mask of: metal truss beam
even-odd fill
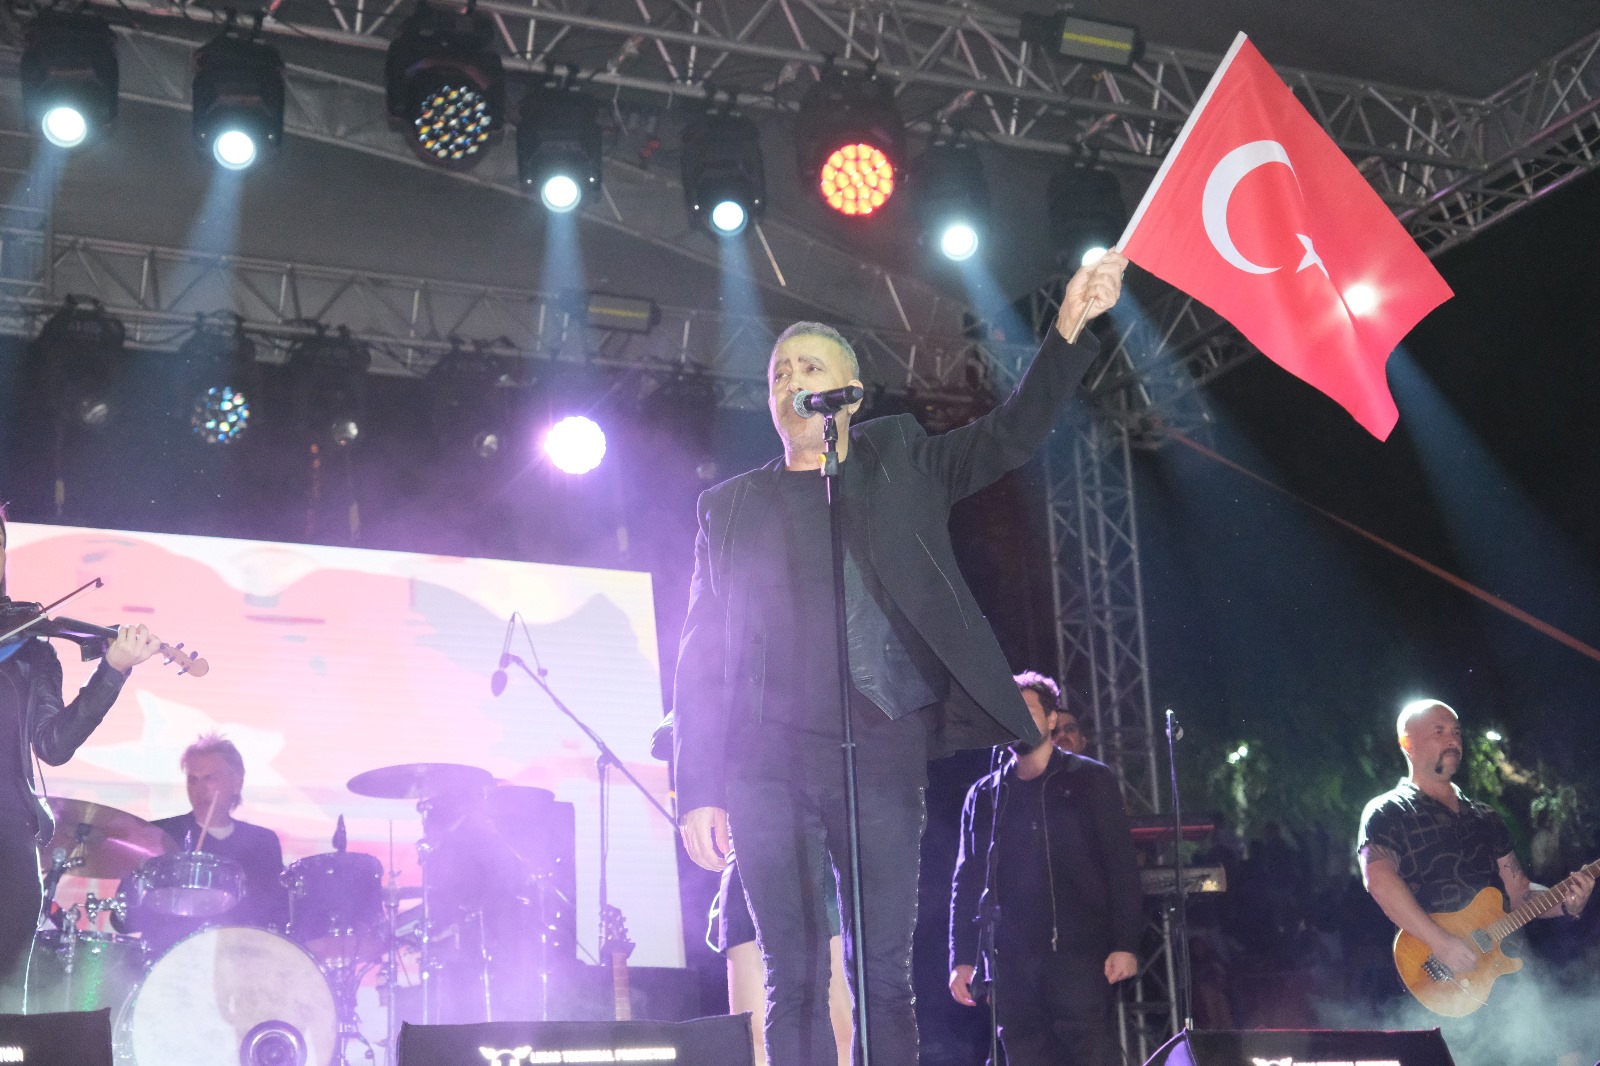
[[[376,373],[420,375],[455,348],[468,347],[534,360],[577,360],[659,376],[705,375],[725,407],[764,407],[767,387],[759,369],[729,354],[763,350],[787,322],[660,305],[658,325],[644,335],[591,326],[570,298],[540,292],[235,256],[228,256],[61,234],[48,238],[21,212],[13,212],[12,225],[0,226],[0,332],[30,337],[67,295],[94,299],[127,325],[129,344],[156,349],[174,346],[203,319],[235,319],[268,348],[268,360],[276,361],[296,340],[339,326],[374,348]],[[967,378],[975,353],[970,341],[947,342],[845,326],[871,378],[893,394],[911,394],[935,403],[970,400]],[[1021,365],[1000,360],[999,371],[1015,377]]]
[[[955,122],[999,144],[1059,153],[1089,149],[1124,165],[1154,168],[1182,125],[1218,62],[1215,56],[1150,43],[1134,68],[1120,71],[1062,59],[1021,40],[1018,20],[975,3],[945,4],[916,0],[749,0],[711,4],[683,0],[479,0],[478,9],[492,14],[509,68],[542,71],[574,62],[598,84],[645,90],[667,98],[698,97],[713,85],[735,92],[746,105],[788,110],[826,62],[874,68],[897,83],[902,113],[923,129]],[[1474,99],[1285,68],[1281,72],[1350,155],[1381,160],[1395,172],[1382,178],[1399,195],[1422,180],[1405,170],[1418,167],[1472,168],[1477,158],[1461,151],[1482,110]],[[291,7],[265,20],[268,32],[383,49],[410,5],[393,3],[352,10],[332,0]],[[119,0],[113,7],[158,18],[219,19],[225,17],[170,0]]]
[[[1161,810],[1161,783],[1157,772],[1129,431],[1106,419],[1089,419],[1069,434],[1059,434],[1047,458],[1048,511],[1059,674],[1072,691],[1088,696],[1093,715],[1095,755],[1118,772],[1125,802],[1138,814]]]
[[[771,217],[760,225],[758,237],[764,254],[753,259],[753,280],[769,293],[808,304],[836,320],[907,334],[958,337],[964,304],[919,279],[865,262],[858,253],[829,246],[794,224]],[[292,63],[287,70],[286,130],[292,135],[395,162],[520,197],[527,195],[517,177],[514,153],[504,146],[471,172],[443,172],[421,161],[386,123],[382,85]],[[725,266],[713,238],[690,229],[685,217],[681,184],[664,174],[611,157],[606,164],[601,200],[583,207],[584,219],[664,248],[716,272]],[[122,30],[122,97],[166,108],[188,111],[195,42],[183,36]]]
[[[1569,46],[1485,101],[1480,135],[1482,164],[1470,173],[1435,186],[1423,204],[1401,210],[1398,217],[1430,256],[1443,252],[1600,165],[1600,31]]]

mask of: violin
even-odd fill
[[[7,600],[0,603],[0,650],[31,637],[66,640],[79,645],[84,661],[103,657],[118,634],[118,628],[98,625],[49,613],[57,606],[88,588],[103,586],[103,580],[96,578],[49,605],[26,601]],[[178,673],[201,677],[209,671],[209,664],[195,652],[184,652],[182,643],[173,646],[163,642],[158,645],[165,664],[178,664]]]

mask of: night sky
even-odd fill
[[[1600,262],[1592,238],[1600,227],[1600,178],[1589,176],[1464,244],[1436,262],[1457,295],[1425,319],[1390,361],[1389,377],[1402,417],[1388,443],[1370,437],[1331,402],[1259,357],[1216,382],[1209,392],[1217,450],[1299,496],[1491,592],[1588,644],[1600,644],[1594,584],[1600,532],[1593,408],[1600,380]],[[1393,716],[1405,700],[1428,694],[1453,704],[1469,728],[1501,727],[1510,757],[1527,766],[1543,759],[1558,779],[1596,789],[1593,715],[1600,665],[1299,506],[1192,452],[1170,444],[1142,461],[1141,527],[1153,676],[1158,707],[1172,706],[1190,722],[1194,755],[1208,758],[1254,736],[1306,739],[1312,744],[1376,745],[1373,777],[1390,781],[1405,769],[1392,740]],[[1313,773],[1314,767],[1278,767],[1285,774]]]

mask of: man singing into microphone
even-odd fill
[[[836,1058],[828,1014],[827,911],[813,871],[831,861],[845,908],[852,899],[846,825],[829,520],[822,477],[823,419],[805,407],[843,402],[836,390],[861,385],[859,364],[846,338],[823,324],[799,323],[780,335],[769,360],[769,410],[785,451],[782,458],[706,491],[699,500],[695,568],[675,682],[676,764],[682,837],[693,861],[713,871],[725,865],[732,834],[765,968],[768,1003],[765,1033],[770,1066],[813,1066]],[[910,965],[927,760],[957,749],[1039,737],[1000,648],[956,566],[948,531],[950,507],[1029,459],[1073,398],[1098,345],[1066,340],[1078,323],[1114,305],[1127,260],[1110,253],[1069,282],[1060,317],[1015,391],[991,412],[964,427],[930,438],[908,414],[850,426],[857,402],[839,410],[852,725],[858,763],[864,944],[846,943],[848,974],[864,959],[871,1056],[886,1066],[918,1061]],[[794,402],[801,393],[822,394],[810,406]]]

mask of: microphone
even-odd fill
[[[499,697],[506,688],[507,682],[506,669],[512,660],[509,650],[512,642],[515,624],[519,613],[514,611],[508,620],[497,668],[491,675],[491,691],[494,696]]]
[[[817,392],[803,390],[794,395],[793,402],[794,411],[802,417],[810,417],[816,413],[835,413],[863,399],[866,391],[859,385],[848,385],[839,388]]]
[[[332,847],[337,852],[344,853],[347,848],[347,831],[344,817],[342,813],[338,818],[335,830],[332,837]]]

